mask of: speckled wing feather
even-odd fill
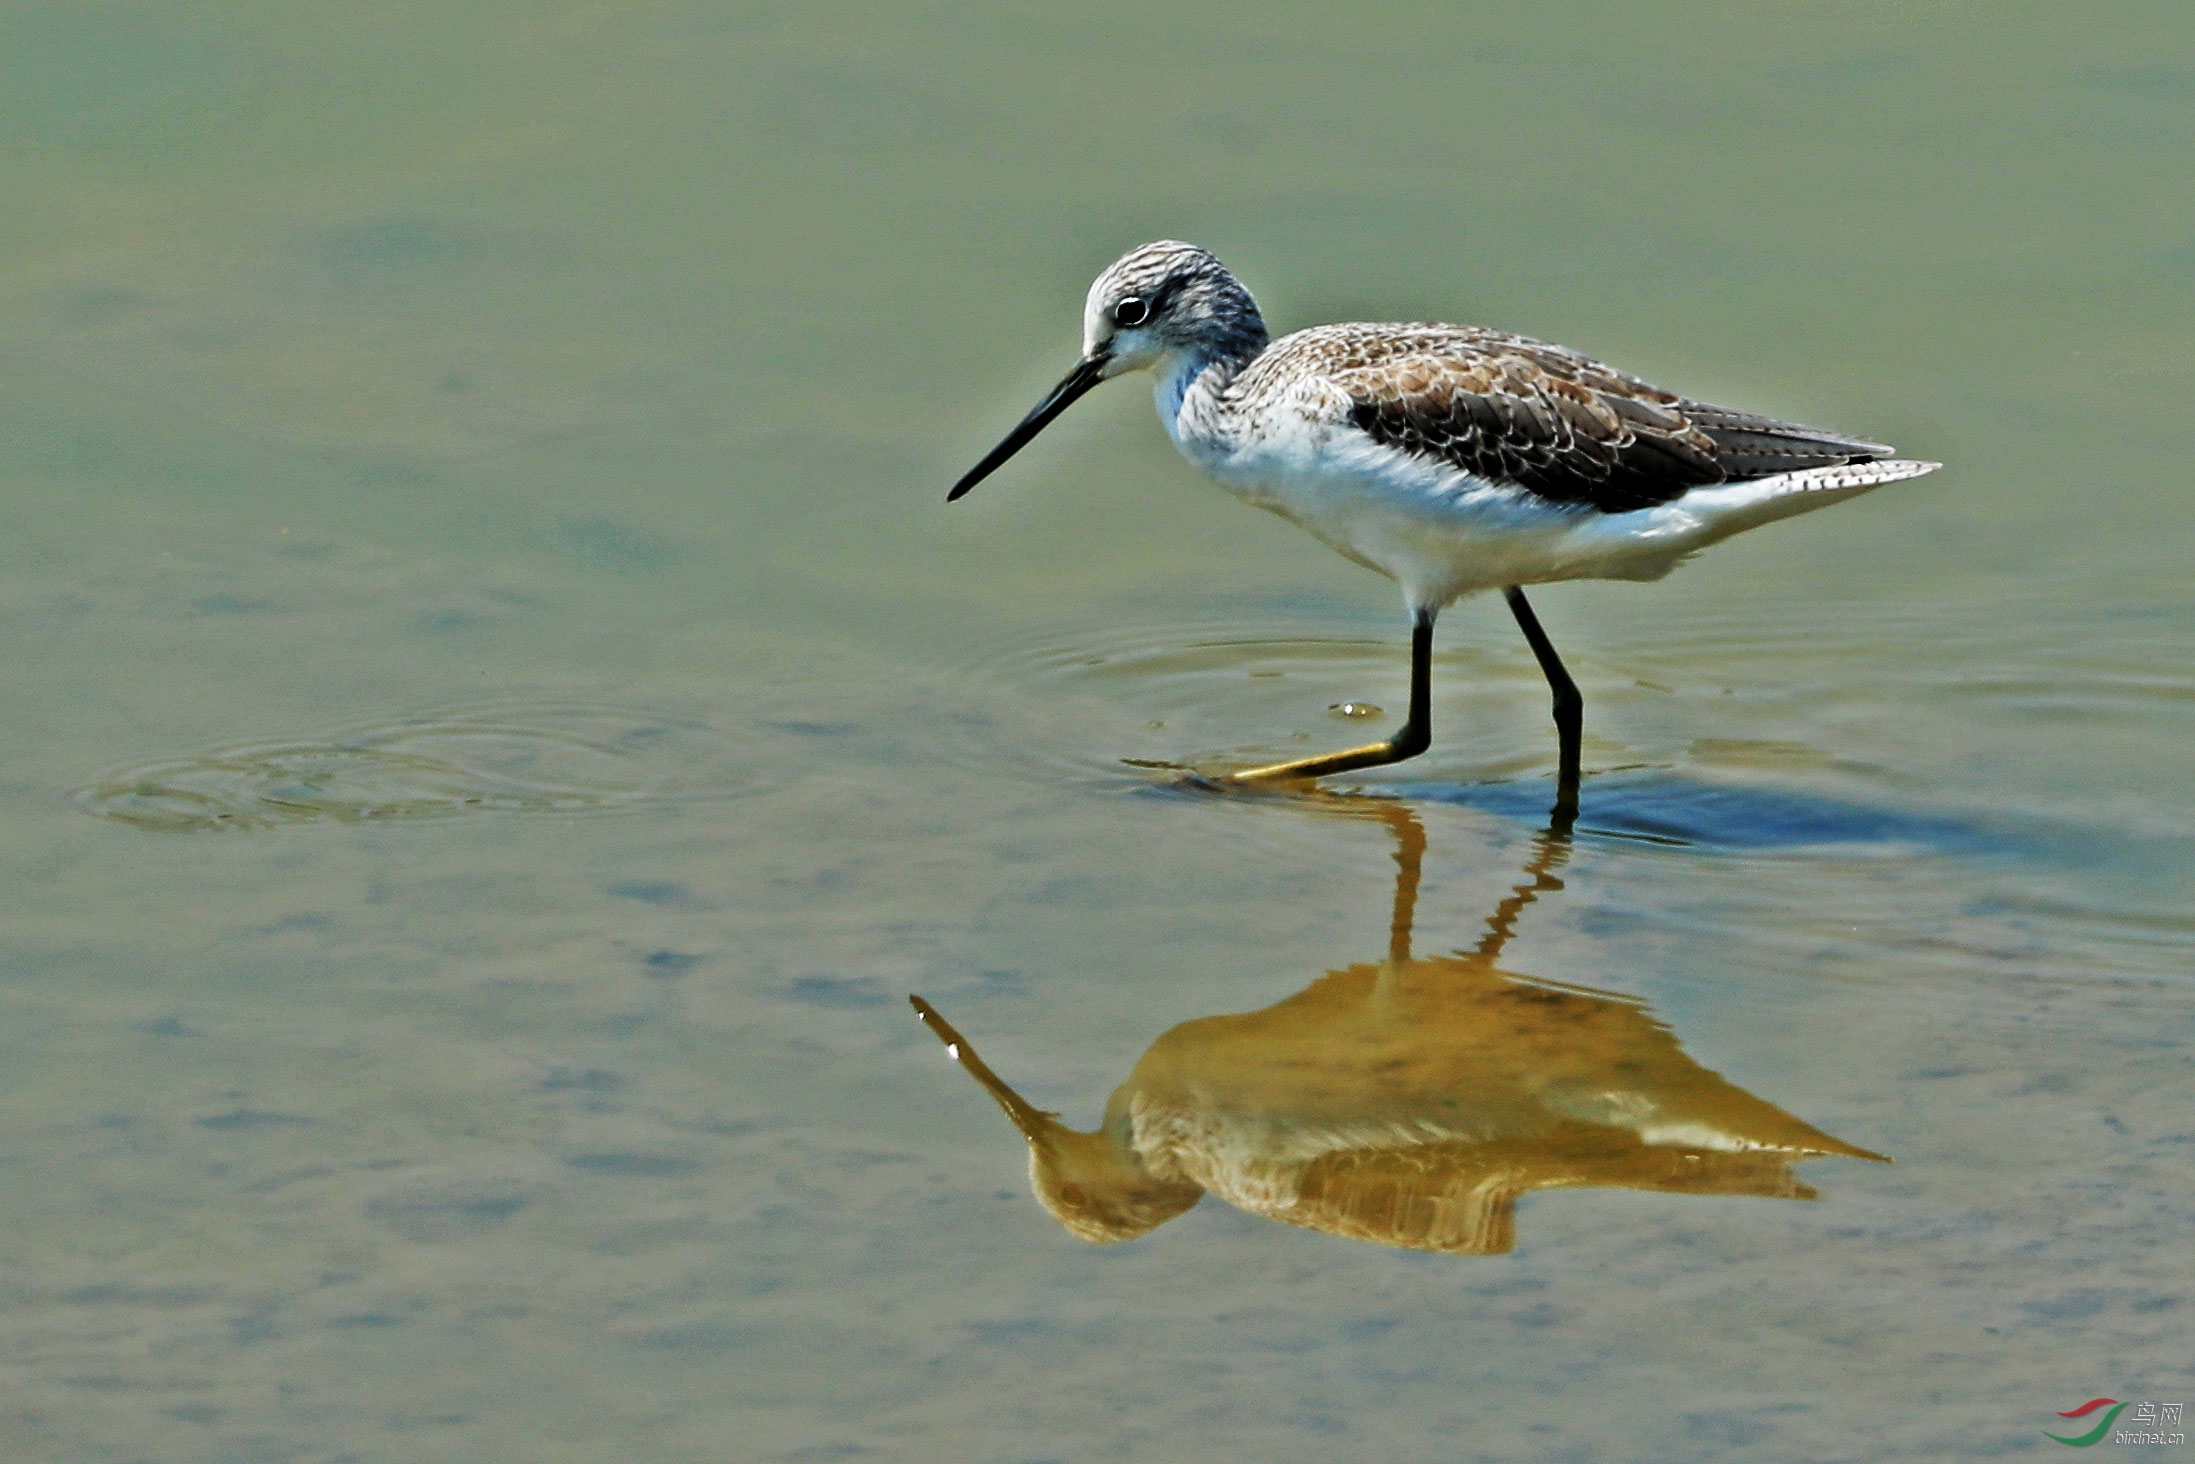
[[[1699,486],[1884,457],[1889,447],[1691,401],[1560,346],[1476,327],[1414,324],[1397,326],[1331,326],[1303,332],[1282,345],[1315,355],[1318,372],[1349,397],[1351,423],[1385,446],[1448,463],[1479,478],[1518,486],[1549,502],[1619,513],[1666,503]]]

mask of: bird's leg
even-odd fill
[[[1559,732],[1558,800],[1551,812],[1557,833],[1566,833],[1577,812],[1577,794],[1580,775],[1583,700],[1581,694],[1559,658],[1520,588],[1513,586],[1504,590],[1505,598],[1534,653],[1553,691],[1553,717]]]
[[[1437,610],[1419,610],[1413,630],[1410,704],[1405,724],[1387,741],[1313,757],[1235,772],[1230,780],[1236,782],[1261,782],[1270,780],[1305,779],[1399,762],[1420,754],[1430,745],[1430,686],[1433,627]]]

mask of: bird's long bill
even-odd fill
[[[948,501],[957,500],[1016,453],[1078,398],[1101,381],[1106,358],[1101,354],[1083,359],[997,446],[955,484],[948,494]]]

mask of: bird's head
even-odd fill
[[[1265,344],[1266,331],[1253,298],[1216,257],[1194,245],[1166,239],[1143,245],[1123,256],[1099,275],[1085,299],[1083,359],[1101,361],[1100,380],[1153,366],[1169,353],[1186,351],[1202,356],[1253,354]]]
[[[1023,447],[1072,403],[1101,381],[1185,355],[1191,360],[1246,359],[1265,346],[1268,334],[1252,297],[1213,255],[1195,246],[1177,241],[1156,241],[1131,250],[1101,273],[1086,296],[1082,356],[1073,369],[1008,435],[949,491],[948,501],[959,498]]]

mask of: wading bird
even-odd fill
[[[1583,700],[1524,596],[1522,586],[1581,578],[1656,580],[1696,551],[1748,528],[1829,505],[1940,465],[1892,458],[1886,445],[1694,401],[1556,345],[1471,325],[1350,323],[1313,327],[1272,342],[1252,296],[1210,252],[1172,240],[1132,249],[1100,275],[1086,296],[1082,359],[1036,408],[950,490],[949,501],[968,493],[1095,384],[1138,369],[1155,371],[1157,414],[1183,455],[1245,501],[1293,521],[1347,557],[1398,581],[1414,625],[1410,698],[1405,724],[1385,742],[1231,773],[1236,782],[1313,778],[1405,760],[1429,746],[1432,628],[1441,609],[1472,591],[1500,588],[1550,684],[1559,739],[1557,821],[1575,817]]]

